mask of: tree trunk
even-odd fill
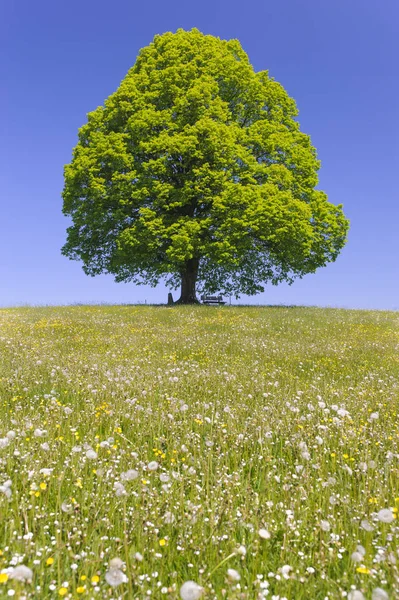
[[[196,284],[198,273],[199,259],[193,258],[186,262],[184,271],[182,271],[181,276],[181,295],[179,299],[175,304],[198,304],[199,302],[196,296]]]

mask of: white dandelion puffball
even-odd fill
[[[387,593],[381,588],[378,587],[374,589],[372,593],[372,600],[389,600],[389,597]]]
[[[68,502],[63,502],[61,505],[61,510],[66,513],[71,513],[73,511],[73,507],[72,505],[67,503]]]
[[[0,438],[0,448],[2,449],[8,446],[9,442],[9,438],[5,437],[4,438]]]
[[[134,557],[138,562],[142,562],[143,560],[143,555],[141,553],[137,552],[136,552],[134,556]]]
[[[394,520],[394,516],[391,510],[392,509],[382,509],[378,512],[377,516],[379,520],[380,521],[384,523],[390,523]]]
[[[347,596],[348,600],[365,600],[365,597],[361,591],[357,590],[353,590],[347,594],[349,595]]]
[[[322,530],[326,532],[330,531],[330,524],[327,520],[323,520],[320,522],[320,526]]]
[[[158,462],[154,461],[151,461],[147,466],[148,470],[153,471],[157,470],[158,466]]]
[[[182,600],[199,600],[201,597],[203,592],[203,588],[193,581],[187,581],[181,586],[180,591],[180,596]]]
[[[227,576],[229,581],[233,583],[233,582],[237,582],[240,581],[241,577],[239,573],[234,569],[229,568],[227,571]]]
[[[120,569],[116,568],[112,568],[105,573],[105,578],[108,584],[113,587],[116,587],[122,584],[122,583],[126,583],[128,580],[126,576]]]
[[[119,558],[117,557],[110,560],[109,565],[111,569],[120,569],[122,568],[124,564],[122,560]]]
[[[351,556],[351,560],[354,562],[362,562],[363,558],[363,556],[360,552],[356,551],[354,552],[353,552]]]
[[[365,519],[361,521],[361,527],[366,531],[370,532],[374,530],[374,527]]]
[[[89,459],[93,460],[97,458],[97,454],[93,449],[89,449],[86,453],[86,457]]]
[[[24,582],[31,582],[33,578],[33,574],[32,570],[24,565],[18,565],[18,566],[14,568],[12,572],[9,575],[10,579],[13,579],[17,581]]]
[[[121,479],[127,481],[132,481],[138,478],[139,474],[140,473],[136,470],[134,469],[130,469],[127,471],[122,473],[121,475]]]
[[[261,537],[263,539],[270,539],[271,535],[270,532],[263,528],[261,528],[258,533],[259,537]]]

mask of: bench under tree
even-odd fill
[[[222,295],[214,296],[216,295],[202,295],[201,298],[203,304],[211,305],[215,304],[222,305],[226,304],[226,303],[223,298]]]

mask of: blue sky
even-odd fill
[[[79,127],[85,122],[87,114],[111,95],[134,62],[139,49],[148,44],[156,33],[194,28],[224,38],[238,38],[256,70],[267,69],[298,102],[301,129],[310,135],[321,159],[320,184],[333,203],[342,203],[351,223],[348,243],[336,262],[289,286],[267,287],[265,293],[249,299],[242,297],[240,302],[330,306],[353,308],[399,309],[399,205],[397,176],[399,163],[399,72],[396,59],[399,55],[399,3],[395,0],[281,0],[274,2],[263,0],[203,0],[196,2],[181,0],[138,2],[123,0],[70,0],[66,2],[21,0],[17,2],[3,2],[0,11],[0,78],[2,89],[0,96],[0,305],[31,304],[63,304],[81,302],[133,303],[166,301],[166,292],[162,285],[155,289],[114,283],[112,276],[86,277],[79,264],[60,255],[68,222],[62,214],[63,165],[69,162]]]

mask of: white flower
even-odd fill
[[[370,532],[374,530],[374,527],[365,519],[361,521],[361,527],[366,531]]]
[[[281,568],[281,572],[284,578],[285,579],[289,579],[289,574],[292,569],[293,568],[289,565],[285,565]]]
[[[168,511],[167,511],[164,516],[163,518],[165,523],[167,524],[171,524],[175,521],[175,517],[172,512]]]
[[[261,528],[258,532],[259,536],[263,539],[270,539],[271,535],[270,532],[263,528]]]
[[[2,449],[8,446],[9,442],[9,439],[6,437],[2,438],[0,438],[0,449]]]
[[[166,473],[161,473],[159,479],[160,477],[160,481],[164,483],[168,482],[170,478],[168,474]]]
[[[316,570],[312,567],[308,567],[306,570],[309,574],[313,574],[315,571]]]
[[[120,497],[127,494],[126,490],[123,485],[119,482],[115,482],[114,485],[114,489],[117,497]]]
[[[40,473],[44,475],[45,476],[50,476],[53,470],[52,468],[42,468],[41,470],[40,468]]]
[[[361,591],[357,590],[352,590],[354,591],[349,592],[347,597],[348,599],[349,600],[365,600],[365,597]]]
[[[67,503],[68,502],[63,502],[61,505],[61,510],[66,513],[70,513],[74,510],[73,509],[72,505]]]
[[[86,457],[89,459],[93,460],[97,458],[97,454],[93,449],[89,449],[86,453]]]
[[[133,469],[129,469],[128,471],[121,473],[121,479],[125,481],[131,481],[137,479],[138,475],[139,477],[139,473],[138,471]]]
[[[16,432],[12,430],[10,431],[6,434],[6,437],[10,440],[15,438],[16,436]]]
[[[138,562],[142,562],[143,558],[142,554],[138,552],[136,552],[134,556],[134,557]]]
[[[323,520],[320,522],[320,526],[322,530],[326,532],[330,531],[330,527],[331,528],[330,524],[327,520]]]
[[[40,428],[36,428],[38,429],[35,429],[33,435],[36,437],[43,437],[47,435],[47,431],[45,430],[41,430]]]
[[[48,443],[47,442],[43,442],[45,443],[40,444],[41,449],[47,451],[51,450],[50,449],[50,447]]]
[[[354,562],[362,562],[363,558],[363,556],[360,552],[356,551],[354,552],[353,552],[351,556],[351,560]]]
[[[69,407],[64,407],[64,413],[68,415],[72,414],[73,410]]]
[[[203,592],[203,588],[193,581],[187,581],[181,586],[180,591],[180,596],[182,600],[199,600],[201,597]]]
[[[9,576],[11,580],[12,579],[22,582],[31,582],[33,578],[33,574],[32,570],[24,565],[19,565],[13,569]]]
[[[374,589],[372,593],[372,600],[389,600],[389,597],[387,593],[381,588],[378,587]]]
[[[5,495],[8,499],[10,501],[12,496],[12,492],[11,488],[12,484],[11,480],[7,480],[4,484],[0,486],[0,492],[4,493]]]
[[[244,556],[246,555],[247,551],[245,546],[244,545],[240,545],[236,552],[241,555]]]
[[[379,418],[379,414],[378,412],[374,412],[370,414],[369,419],[370,420],[377,420]]]
[[[151,461],[147,466],[148,470],[153,471],[157,470],[159,465],[157,461]]]
[[[234,569],[229,568],[227,571],[227,576],[229,581],[232,582],[238,582],[241,578],[240,574]]]
[[[122,568],[124,564],[122,560],[119,558],[117,557],[110,560],[109,565],[111,569],[120,569]]]
[[[377,516],[380,521],[384,523],[390,523],[394,520],[394,516],[391,510],[392,509],[382,509],[378,512]]]
[[[116,568],[112,568],[105,573],[105,578],[108,584],[113,587],[117,587],[119,585],[123,583],[126,583],[128,580],[126,576],[120,569]]]

